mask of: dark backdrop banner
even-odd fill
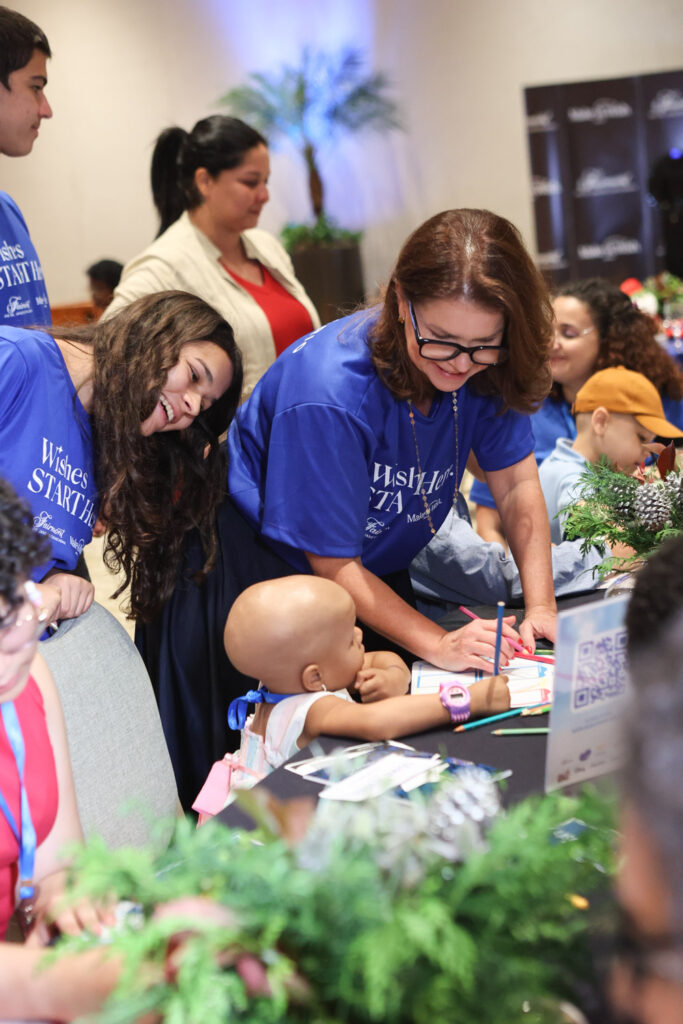
[[[641,279],[666,268],[681,275],[683,268],[678,266],[683,225],[683,70],[650,75],[525,89],[525,97],[538,257],[538,264],[552,283],[591,276],[604,276],[618,283],[631,275]]]

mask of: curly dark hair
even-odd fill
[[[674,400],[683,399],[683,373],[672,358],[663,349],[656,340],[656,325],[652,318],[637,309],[626,294],[615,284],[599,277],[562,284],[554,296],[575,298],[586,305],[600,338],[600,346],[593,372],[614,366],[621,366],[644,375],[653,383],[660,393]],[[560,386],[553,384],[553,395],[556,399],[561,397]]]
[[[509,349],[510,359],[502,365],[489,367],[472,378],[468,385],[477,394],[502,396],[503,406],[527,413],[535,411],[548,393],[551,383],[547,360],[552,341],[553,312],[546,286],[526,249],[516,228],[504,218],[485,210],[462,209],[445,211],[427,220],[404,243],[385,294],[383,306],[371,333],[372,359],[379,376],[396,398],[417,400],[426,397],[428,384],[408,356],[404,326],[399,321],[397,285],[412,302],[438,298],[461,298],[502,313],[505,319],[504,345]]]
[[[217,439],[228,427],[238,405],[242,384],[242,362],[230,325],[206,302],[188,293],[175,291],[150,294],[132,303],[111,319],[82,328],[60,329],[60,340],[91,343],[94,357],[92,417],[99,502],[106,522],[105,561],[110,569],[123,572],[123,582],[113,596],[131,586],[129,612],[136,620],[147,621],[155,616],[174,588],[184,534],[195,526],[200,532],[206,559],[200,575],[205,575],[214,565],[217,543],[214,524],[215,511],[227,491],[227,467]],[[229,390],[186,429],[142,436],[139,425],[153,412],[170,369],[177,363],[182,346],[193,341],[210,341],[224,350],[232,363],[233,377]]]
[[[17,608],[24,599],[20,587],[31,575],[33,569],[49,558],[50,546],[47,539],[33,530],[33,516],[27,503],[21,500],[8,482],[0,477],[0,598],[9,609]]]

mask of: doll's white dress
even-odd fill
[[[207,779],[192,806],[199,815],[199,823],[216,814],[231,802],[231,794],[237,789],[250,788],[301,750],[298,741],[304,729],[307,715],[312,705],[320,698],[331,696],[350,702],[352,698],[346,689],[332,692],[328,691],[293,695],[273,705],[267,723],[265,737],[253,732],[251,726],[253,715],[249,716],[242,731],[242,741],[238,751],[224,755],[222,760],[214,763]]]

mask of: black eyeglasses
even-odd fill
[[[408,306],[417,344],[422,357],[432,361],[447,361],[463,353],[469,356],[470,360],[477,365],[485,365],[490,366],[499,364],[505,361],[509,355],[509,350],[502,345],[487,345],[465,346],[450,341],[446,342],[422,337],[418,327],[412,301],[408,301]]]

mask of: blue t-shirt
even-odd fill
[[[408,567],[414,555],[432,539],[422,494],[424,488],[435,530],[442,524],[452,504],[456,472],[461,477],[471,448],[485,470],[502,469],[519,461],[534,449],[529,418],[512,412],[498,415],[499,399],[475,396],[465,384],[458,392],[458,456],[456,461],[454,419],[450,394],[437,394],[427,416],[414,409],[418,458],[406,401],[398,401],[380,380],[372,364],[367,338],[375,316],[364,311],[323,327],[290,346],[267,371],[239,411],[229,433],[229,488],[235,505],[297,571],[311,571],[304,551],[326,557],[361,558],[364,565],[379,576]]]
[[[35,570],[33,577],[39,581],[50,569],[73,570],[84,546],[90,541],[96,516],[96,493],[90,420],[78,398],[60,351],[52,337],[42,333],[0,326],[0,475],[11,483],[20,496],[28,500],[34,514],[34,528],[50,538],[53,554],[49,562]]]
[[[0,192],[0,323],[15,327],[51,325],[51,316],[49,302],[44,282],[42,269],[23,217],[17,205],[7,193]]]

